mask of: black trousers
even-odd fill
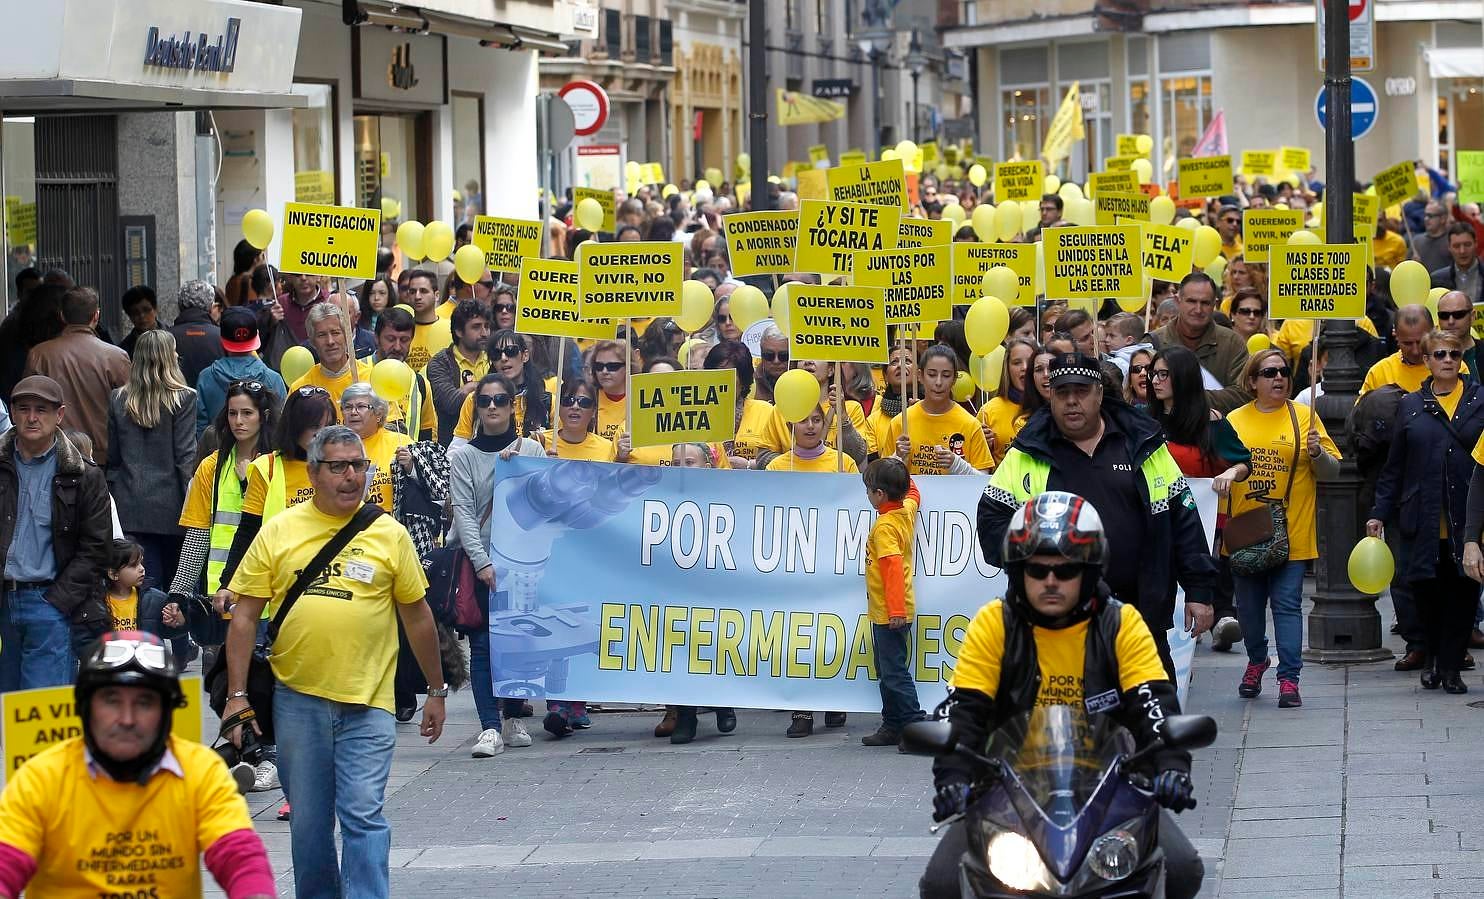
[[[1440,541],[1439,557],[1433,578],[1416,581],[1410,585],[1425,642],[1427,654],[1439,672],[1455,672],[1460,671],[1473,626],[1480,585],[1460,571],[1453,558],[1451,547],[1447,541]]]
[[[1167,899],[1194,899],[1200,889],[1204,875],[1204,866],[1198,854],[1168,811],[1160,810],[1159,845],[1165,855]],[[919,883],[920,896],[924,899],[956,899],[960,898],[959,869],[962,855],[968,848],[965,822],[959,820],[945,831]]]

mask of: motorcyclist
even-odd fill
[[[1102,522],[1091,504],[1075,494],[1052,491],[1035,496],[1015,513],[1003,539],[1002,551],[1008,586],[1005,599],[990,602],[977,613],[968,630],[951,681],[947,714],[957,743],[982,751],[991,735],[1004,721],[1040,706],[1067,705],[1083,707],[1088,715],[1109,714],[1131,731],[1140,747],[1156,742],[1164,719],[1180,713],[1176,690],[1160,660],[1153,637],[1138,610],[1113,598],[1100,577],[1108,550]],[[1173,899],[1195,897],[1203,879],[1202,861],[1167,811],[1160,814],[1159,843],[1166,857],[1167,895]],[[952,823],[940,841],[919,884],[922,897],[959,897],[959,864],[968,842],[964,823]],[[1153,753],[1153,791],[1158,802],[1173,812],[1193,807],[1189,753],[1163,747]],[[941,821],[964,811],[976,772],[972,761],[951,753],[935,760],[934,820]]]

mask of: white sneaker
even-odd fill
[[[264,761],[257,765],[254,771],[254,781],[251,792],[261,792],[279,789],[281,785],[276,765],[273,761]]]
[[[526,728],[520,720],[513,718],[509,718],[503,723],[502,734],[504,742],[507,746],[515,748],[524,748],[532,745],[532,738]]]
[[[495,756],[505,751],[505,744],[498,730],[492,728],[483,730],[476,741],[471,754],[475,758],[487,758]]]
[[[1213,651],[1226,652],[1230,651],[1235,643],[1242,639],[1242,632],[1239,624],[1233,617],[1227,616],[1218,621],[1213,630]]]

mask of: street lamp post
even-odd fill
[[[752,210],[763,211],[772,209],[772,199],[767,179],[769,163],[767,126],[770,100],[767,94],[766,49],[766,31],[764,9],[764,0],[749,0],[748,30],[749,86],[749,144],[751,164],[750,178],[753,188],[751,195]]]
[[[911,38],[908,55],[906,59],[912,82],[912,136],[914,142],[920,142],[920,136],[919,95],[918,91],[919,79],[926,67],[927,61],[922,52],[918,31],[914,29],[911,33]]]

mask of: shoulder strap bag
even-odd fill
[[[1286,512],[1287,505],[1297,473],[1301,436],[1293,402],[1289,401],[1287,405],[1294,433],[1294,448],[1289,470],[1288,483],[1281,501],[1267,496],[1258,499],[1263,505],[1227,519],[1222,537],[1233,573],[1245,576],[1256,576],[1271,570],[1288,561],[1290,548]]]

